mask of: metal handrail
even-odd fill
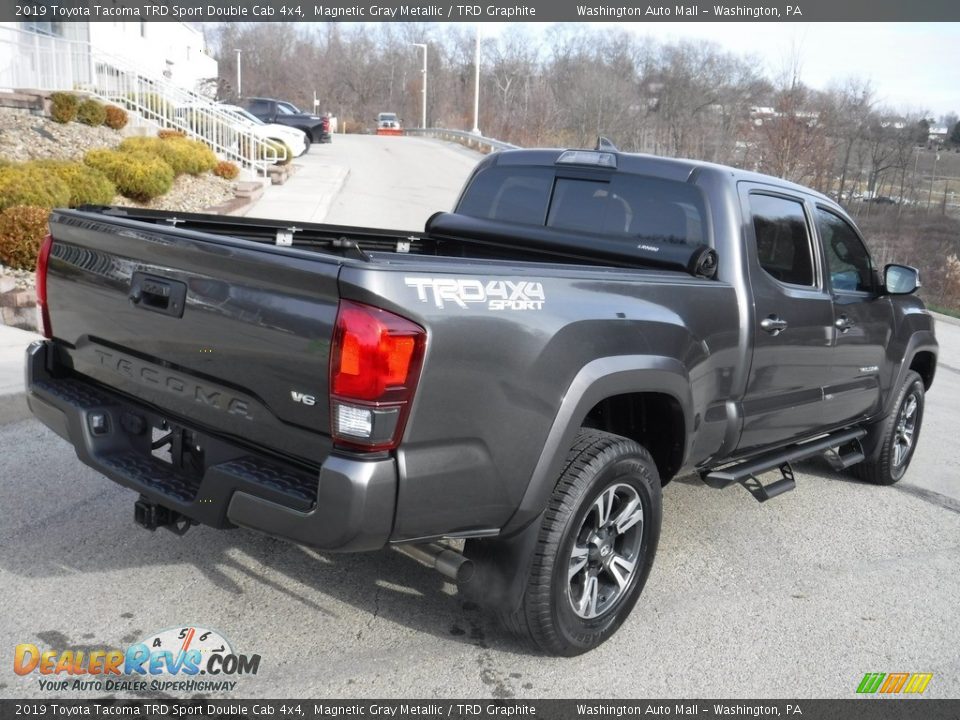
[[[505,142],[485,137],[471,132],[442,128],[416,128],[404,130],[405,134],[410,135],[428,137],[465,142],[469,146],[487,147],[492,151],[518,149],[518,146]]]
[[[0,55],[10,60],[0,68],[0,87],[85,92],[105,102],[118,105],[160,128],[179,130],[189,137],[205,142],[221,157],[265,174],[268,168],[285,157],[285,151],[255,134],[250,125],[219,107],[218,103],[199,93],[181,88],[165,78],[153,76],[136,67],[128,60],[103,52],[85,41],[70,40],[10,27],[0,27]]]

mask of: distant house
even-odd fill
[[[947,127],[939,126],[931,126],[929,129],[929,141],[938,144],[944,144],[947,138],[949,132]]]
[[[165,79],[186,90],[196,90],[202,81],[218,77],[218,62],[207,53],[202,33],[188,24],[177,22],[77,22],[34,21],[30,22],[0,22],[0,89],[31,88],[50,90],[81,89],[94,73],[102,71],[103,66],[134,69],[145,76]]]

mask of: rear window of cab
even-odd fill
[[[694,246],[705,243],[705,206],[700,188],[688,183],[628,173],[612,174],[604,178],[589,178],[559,174],[554,168],[536,167],[493,166],[478,173],[464,194],[457,209],[458,214],[503,222],[547,227],[560,230],[607,236],[618,236],[655,243],[679,243]]]

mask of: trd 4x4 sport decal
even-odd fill
[[[405,285],[416,289],[418,299],[422,302],[433,302],[437,308],[444,309],[448,302],[466,310],[470,304],[484,304],[488,310],[541,310],[546,300],[542,282],[498,280],[483,281],[472,279],[405,277]]]

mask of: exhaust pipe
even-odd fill
[[[459,584],[468,582],[474,574],[474,566],[472,561],[452,548],[435,543],[426,544],[402,544],[394,546],[396,550],[421,563],[436,570],[445,577]]]

